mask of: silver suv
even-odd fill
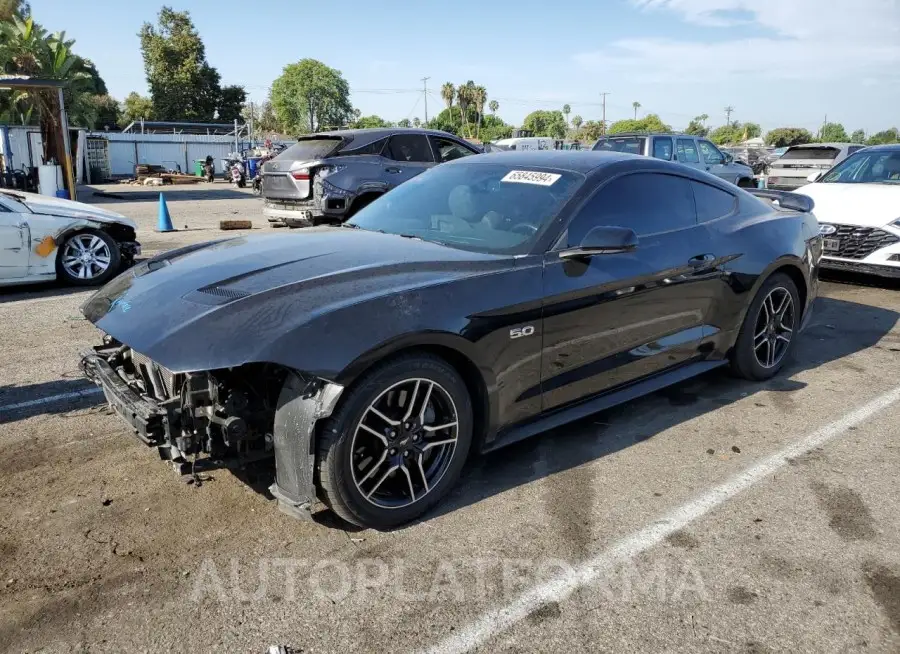
[[[625,133],[601,137],[593,147],[593,150],[605,151],[609,150],[653,157],[668,161],[675,161],[715,175],[738,186],[746,188],[756,186],[750,166],[735,162],[731,154],[721,152],[712,142],[707,139],[690,135],[673,133],[659,134],[637,133]]]
[[[341,223],[379,196],[439,163],[480,153],[474,146],[450,134],[433,130],[394,128],[378,128],[324,132],[301,137],[298,142],[262,166],[262,194],[264,198],[264,213],[275,226],[301,227],[324,223]]]

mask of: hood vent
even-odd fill
[[[192,291],[183,296],[184,299],[198,304],[209,305],[221,305],[248,297],[251,293],[225,286],[211,285],[194,291]]]

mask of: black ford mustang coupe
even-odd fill
[[[816,296],[821,239],[810,199],[771,191],[779,206],[697,170],[645,157],[599,152],[502,152],[463,158],[428,171],[373,202],[342,227],[309,228],[295,233],[239,237],[175,250],[142,263],[113,280],[87,301],[82,312],[105,334],[103,344],[83,356],[83,369],[143,441],[182,467],[197,459],[275,455],[277,481],[270,489],[284,511],[303,517],[319,499],[345,519],[359,525],[383,529],[411,520],[439,501],[457,481],[470,451],[488,451],[721,366],[753,381],[769,378],[783,366]]]

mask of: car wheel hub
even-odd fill
[[[450,394],[439,384],[429,379],[413,378],[396,383],[380,394],[365,410],[357,425],[351,442],[353,483],[364,499],[379,508],[396,509],[411,505],[428,495],[443,477],[453,459],[458,433],[458,413]]]
[[[79,234],[68,240],[62,254],[62,266],[72,277],[82,279],[93,279],[103,274],[108,270],[111,260],[111,254],[108,244],[102,239],[94,234]]]
[[[755,323],[753,344],[754,354],[759,365],[765,368],[771,368],[780,363],[789,348],[795,324],[795,314],[793,298],[789,291],[783,287],[776,287],[767,294],[762,303]]]

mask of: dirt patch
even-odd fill
[[[545,603],[529,614],[528,618],[530,622],[537,624],[541,623],[549,619],[558,619],[562,614],[559,603],[554,601],[554,602]]]
[[[890,622],[894,632],[900,634],[900,576],[893,571],[882,566],[869,566],[866,570],[866,581],[875,599]]]
[[[829,517],[829,525],[842,539],[850,541],[863,540],[872,540],[876,535],[875,522],[868,508],[859,494],[851,489],[842,487],[829,487],[820,482],[813,482],[812,488],[820,505]]]
[[[683,530],[679,530],[666,537],[666,541],[673,546],[686,549],[697,549],[700,545],[700,541],[688,532]]]
[[[726,596],[729,602],[740,605],[747,605],[753,603],[758,598],[758,594],[748,589],[744,586],[732,586],[727,589]]]

